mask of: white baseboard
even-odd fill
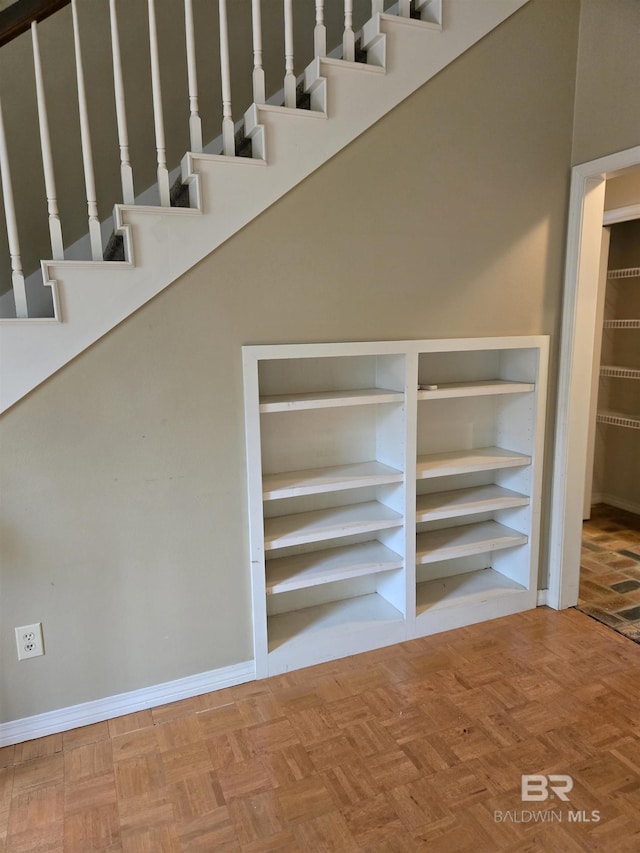
[[[537,597],[537,606],[545,606],[547,603],[548,589],[538,590]]]
[[[602,503],[636,514],[640,514],[640,503],[621,499],[613,495],[605,493],[599,493],[592,495],[592,505]]]
[[[0,724],[0,747],[6,746],[103,721],[111,718],[161,705],[250,681],[255,679],[255,662],[251,660],[241,663],[141,689],[96,700]]]

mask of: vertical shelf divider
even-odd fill
[[[418,386],[418,369],[419,357],[417,349],[412,349],[407,352],[406,371],[406,449],[405,454],[406,488],[405,492],[406,502],[406,572],[407,594],[407,620],[408,636],[413,637],[416,631],[416,490],[417,428]]]

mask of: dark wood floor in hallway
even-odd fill
[[[636,853],[640,848],[640,646],[575,610],[560,612],[540,609],[206,695],[0,750],[0,852],[35,851],[157,853],[180,851],[457,851],[603,851]],[[571,779],[550,780],[547,800],[522,800],[522,774],[563,775]],[[541,796],[542,784],[533,782],[530,795]]]
[[[603,504],[592,507],[591,518],[583,523],[582,549],[578,609],[640,644],[640,516]]]

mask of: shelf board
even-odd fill
[[[401,392],[377,388],[368,388],[366,389],[358,389],[277,395],[261,397],[259,408],[261,413],[296,411],[312,409],[387,403],[403,402],[405,395]]]
[[[482,570],[426,581],[417,585],[416,596],[416,607],[418,616],[425,612],[447,607],[476,604],[516,592],[525,592],[526,588],[492,569],[488,568]]]
[[[632,268],[627,268],[612,270],[608,270],[607,278],[611,280],[615,279],[619,279],[632,278],[640,277],[640,267],[634,267]]]
[[[263,476],[263,500],[270,500],[316,494],[369,486],[375,486],[403,482],[403,472],[376,461],[271,474]]]
[[[640,329],[640,319],[612,319],[604,321],[603,328],[608,329],[629,329],[636,330]]]
[[[640,379],[640,368],[635,368],[612,365],[602,365],[600,368],[600,376],[605,377],[635,379]]]
[[[523,545],[528,541],[527,535],[511,529],[494,521],[486,521],[462,526],[445,528],[418,534],[416,542],[416,564],[423,564]]]
[[[609,411],[599,411],[597,414],[597,422],[634,429],[640,429],[640,417],[634,416],[619,412]]]
[[[268,595],[306,588],[337,581],[403,568],[403,558],[377,541],[371,541],[266,561],[266,591]]]
[[[424,522],[516,507],[529,505],[529,497],[496,485],[485,485],[480,486],[417,496],[416,522]]]
[[[307,646],[320,641],[323,634],[328,635],[333,639],[336,633],[351,634],[356,631],[371,628],[375,629],[385,623],[403,623],[403,615],[376,592],[361,596],[327,603],[268,617],[268,643],[270,652],[288,643]]]
[[[533,391],[536,386],[532,383],[511,381],[495,379],[496,380],[469,381],[443,384],[432,390],[418,390],[418,400],[425,400],[449,398],[468,397],[522,393]]]
[[[417,462],[417,479],[421,479],[483,471],[488,471],[530,465],[532,460],[530,456],[493,446],[493,447],[478,448],[471,450],[455,451],[419,456]]]
[[[376,501],[355,504],[264,519],[264,529],[265,550],[270,550],[358,534],[403,526],[403,518],[401,514]]]

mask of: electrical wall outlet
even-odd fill
[[[15,628],[18,655],[18,659],[21,660],[44,655],[42,627],[41,623],[34,624]]]

